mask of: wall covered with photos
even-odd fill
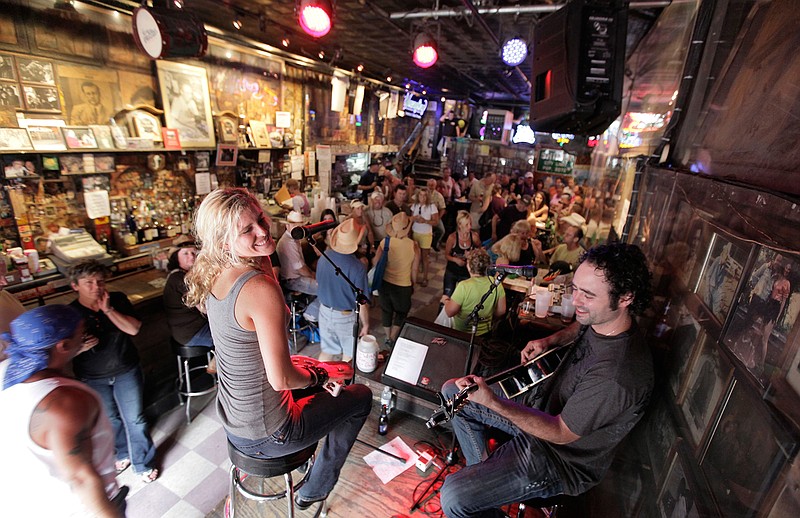
[[[798,516],[800,505],[797,455],[800,432],[800,247],[796,231],[799,215],[794,203],[778,196],[685,174],[648,168],[643,173],[637,223],[631,239],[641,245],[654,265],[660,315],[656,314],[650,335],[663,369],[653,407],[637,433],[639,450],[650,470],[630,474],[638,496],[625,504],[631,516]]]

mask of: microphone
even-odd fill
[[[487,274],[497,274],[502,273],[506,275],[514,274],[531,278],[536,276],[538,269],[532,265],[521,266],[499,265],[493,265],[488,268]]]
[[[336,227],[339,223],[335,221],[322,221],[318,223],[308,225],[298,226],[291,229],[290,234],[293,239],[298,240],[305,238],[311,235],[329,230]]]

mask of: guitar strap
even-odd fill
[[[573,365],[582,359],[585,353],[581,346],[582,340],[589,326],[582,325],[576,337],[573,341],[563,360],[559,364],[553,374],[545,382],[540,384],[528,393],[524,402],[527,406],[539,408],[539,405],[549,400],[551,394],[555,385],[554,381],[568,365]],[[580,348],[580,356],[578,353]]]

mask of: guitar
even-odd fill
[[[568,349],[574,342],[566,344],[547,351],[526,363],[503,371],[485,379],[487,385],[498,383],[506,397],[510,399],[526,392],[552,375],[566,356]],[[447,401],[441,393],[437,394],[441,402],[440,408],[436,410],[426,423],[427,428],[431,428],[449,421],[461,410],[468,400],[469,394],[477,390],[478,386],[474,384],[464,388]]]
[[[352,366],[347,362],[336,361],[322,362],[316,359],[299,355],[295,355],[291,357],[293,365],[300,367],[305,367],[314,366],[323,368],[327,371],[329,378],[322,387],[332,395],[337,398],[343,386],[342,381],[348,379],[353,375]]]

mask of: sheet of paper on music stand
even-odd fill
[[[394,348],[384,374],[413,385],[417,384],[428,350],[428,346],[414,342],[400,336],[396,341]]]
[[[415,464],[418,454],[414,451],[398,436],[388,443],[380,447],[380,449],[406,459],[405,463],[377,451],[373,451],[364,457],[365,462],[370,466],[382,482],[386,484]]]

